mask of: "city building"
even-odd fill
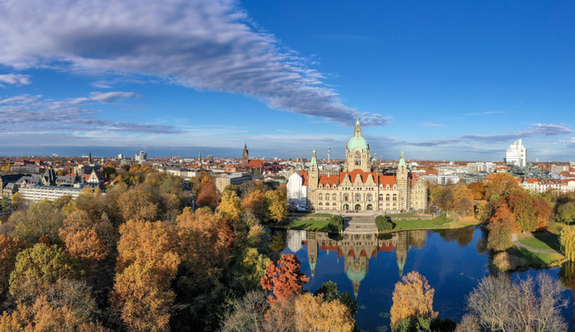
[[[297,177],[289,177],[295,183],[288,183],[288,196],[301,200],[300,196],[305,192],[307,196],[308,208],[318,211],[322,210],[341,211],[383,211],[391,213],[412,210],[424,210],[427,205],[427,185],[424,179],[420,178],[407,167],[403,152],[400,157],[395,175],[385,175],[374,170],[369,145],[362,135],[361,125],[358,117],[355,125],[354,134],[346,145],[346,156],[343,171],[333,170],[319,170],[315,150],[313,151],[309,169],[299,172],[301,179]],[[297,206],[301,206],[301,203],[292,203]]]
[[[252,175],[247,173],[235,173],[233,174],[216,178],[216,187],[221,194],[227,185],[233,185],[238,186],[245,182],[253,180],[252,179]]]
[[[507,165],[521,166],[523,167],[527,166],[527,152],[526,148],[522,144],[522,140],[520,139],[510,146],[510,148],[506,150],[506,156],[505,161]]]
[[[78,197],[82,189],[80,188],[61,186],[35,186],[30,186],[22,187],[18,190],[21,194],[23,199],[30,202],[37,202],[42,200],[47,199],[52,201],[64,196],[68,195],[75,199]]]
[[[147,161],[147,153],[144,151],[140,151],[140,153],[135,155],[135,161],[138,162],[142,162]]]

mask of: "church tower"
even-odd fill
[[[317,191],[319,183],[319,173],[317,161],[316,150],[315,152],[315,148],[312,153],[312,157],[308,174],[309,178],[308,189],[308,198],[311,203],[313,208],[316,208],[315,204],[317,204]]]
[[[354,133],[353,137],[349,141],[346,146],[346,160],[344,166],[344,172],[351,172],[355,170],[360,170],[364,172],[371,172],[371,162],[370,149],[369,145],[365,139],[363,138],[360,121],[358,116],[355,126]]]
[[[249,153],[247,147],[247,143],[245,143],[245,145],[242,156],[242,165],[245,167],[247,167],[249,163]]]
[[[405,162],[404,155],[403,151],[401,151],[400,158],[398,165],[396,176],[396,182],[398,186],[399,192],[399,209],[405,211],[409,210],[410,204],[410,186],[409,171]]]

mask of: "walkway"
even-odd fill
[[[561,253],[559,251],[551,250],[545,250],[532,248],[525,245],[519,242],[515,236],[513,239],[512,237],[512,242],[517,246],[533,252],[550,254],[559,253]]]

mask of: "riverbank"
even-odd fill
[[[567,260],[560,249],[559,237],[557,228],[553,227],[548,231],[519,234],[515,236],[513,240],[514,246],[503,252],[495,254],[493,258],[493,263],[502,271],[519,271],[526,270],[530,268],[550,268],[560,266]]]

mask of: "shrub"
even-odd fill
[[[330,232],[334,232],[338,233],[342,231],[343,229],[344,218],[343,217],[338,215],[335,215],[330,218],[330,219],[328,227],[330,231]]]
[[[435,225],[442,225],[446,223],[451,222],[452,220],[446,216],[445,212],[442,212],[440,215],[432,219],[432,223]]]
[[[383,231],[392,230],[395,226],[392,222],[390,217],[388,216],[376,216],[375,221],[376,225],[379,231]]]

